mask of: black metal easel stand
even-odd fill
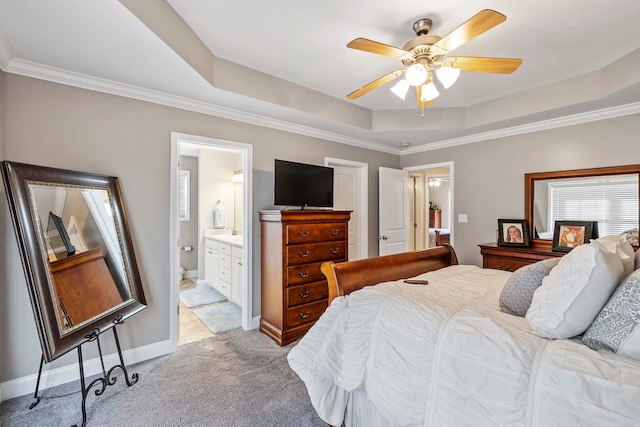
[[[87,413],[86,412],[86,399],[91,389],[96,385],[99,387],[94,392],[96,396],[102,395],[107,387],[115,384],[117,380],[116,376],[112,376],[113,371],[119,368],[123,371],[126,383],[129,387],[137,383],[139,377],[137,373],[133,373],[130,378],[125,365],[117,333],[116,326],[125,323],[120,316],[113,321],[112,328],[119,358],[120,364],[115,365],[106,371],[99,337],[101,333],[98,329],[94,329],[91,334],[87,336],[88,342],[96,341],[98,349],[102,370],[102,377],[97,378],[91,382],[88,386],[85,386],[85,378],[81,345],[77,346],[82,394],[82,403],[81,407],[83,417],[81,427],[86,426]],[[44,363],[44,356],[42,356],[40,364],[34,397],[35,401],[28,408],[32,409],[39,403],[41,399],[38,395],[41,376]]]

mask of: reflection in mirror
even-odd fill
[[[119,182],[116,177],[4,161],[0,164],[15,232],[19,247],[44,361],[49,362],[66,353],[145,308],[146,303],[120,192]]]
[[[540,239],[552,239],[555,221],[571,220],[584,221],[597,221],[599,234],[603,236],[622,233],[628,230],[638,227],[638,175],[628,174],[621,175],[581,178],[570,178],[547,180],[540,180],[535,182],[534,213],[534,226]]]
[[[81,188],[47,185],[29,184],[34,214],[43,238],[51,281],[51,296],[56,306],[56,314],[59,326],[63,334],[108,311],[117,309],[119,305],[131,298],[131,294],[126,276],[125,268],[108,191],[104,189]]]
[[[599,235],[603,236],[622,233],[639,227],[640,221],[639,202],[640,186],[639,180],[640,172],[640,165],[621,166],[525,174],[525,217],[535,239],[546,240],[553,239],[555,221],[571,220],[582,221],[597,221]]]

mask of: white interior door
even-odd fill
[[[360,209],[358,209],[360,197],[360,183],[361,175],[359,170],[353,167],[337,166],[333,166],[334,170],[334,209],[339,210],[352,210],[350,221],[348,223],[348,260],[354,260],[363,258],[361,245],[358,233],[360,229],[361,213]]]
[[[379,173],[379,255],[385,255],[409,251],[409,232],[410,228],[409,195],[409,176],[408,171],[380,167]]]
[[[349,223],[348,238],[349,245],[348,252],[349,260],[368,258],[368,164],[349,160],[325,157],[325,166],[334,167],[334,210],[352,210]]]

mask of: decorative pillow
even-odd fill
[[[595,350],[603,349],[618,353],[625,354],[636,359],[640,359],[640,270],[635,270],[618,288],[583,336],[583,341],[586,345]]]
[[[500,309],[507,313],[521,317],[524,317],[531,303],[532,298],[535,291],[542,283],[543,278],[548,275],[552,268],[556,266],[561,258],[551,258],[546,260],[540,261],[520,268],[513,273],[507,281],[504,286],[499,299]]]
[[[556,267],[543,279],[542,284],[535,292],[529,309],[525,317],[532,330],[539,336],[558,339],[569,338],[583,333],[591,324],[618,285],[623,272],[622,262],[616,254],[603,249],[599,242],[594,242],[578,246],[562,258]]]
[[[600,243],[602,248],[619,256],[622,262],[624,271],[623,272],[623,280],[635,270],[635,256],[633,248],[626,238],[622,235],[609,235],[595,240]]]

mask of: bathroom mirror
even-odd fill
[[[2,161],[2,174],[42,350],[45,361],[49,362],[146,307],[146,303],[131,240],[117,178],[80,172]]]
[[[525,174],[525,216],[534,244],[550,244],[553,237],[553,220],[549,200],[549,189],[567,187],[575,188],[580,186],[594,188],[599,185],[603,191],[619,192],[618,200],[614,203],[625,203],[624,210],[633,214],[625,219],[625,229],[638,228],[640,223],[639,205],[640,187],[637,180],[640,176],[640,165],[620,166],[533,173]],[[570,220],[597,220],[602,214],[595,211],[600,207],[595,203],[583,203],[576,207],[583,218],[555,218],[559,220],[572,219]],[[606,230],[599,230],[600,237],[607,234]],[[618,212],[623,210],[619,207],[613,207],[614,211]],[[624,194],[620,193],[622,185],[626,187]],[[616,229],[615,233],[625,231]]]

